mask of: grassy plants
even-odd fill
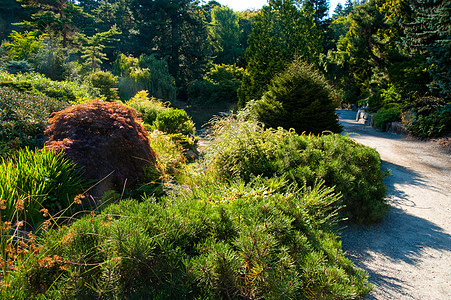
[[[52,215],[57,213],[68,207],[72,203],[73,197],[81,192],[82,188],[82,178],[80,172],[74,164],[65,159],[62,153],[57,154],[53,152],[32,150],[25,148],[14,153],[8,160],[2,159],[0,166],[0,198],[3,202],[3,210],[1,210],[1,220],[11,220],[16,213],[18,218],[34,226],[40,223],[43,219],[42,211],[44,210]],[[20,213],[16,212],[21,206]]]
[[[312,188],[288,187],[283,179],[262,180],[257,179],[248,184],[241,182],[229,184],[214,183],[206,177],[202,185],[181,186],[168,197],[157,202],[153,198],[140,203],[131,199],[112,205],[98,215],[87,216],[72,225],[50,233],[40,242],[39,253],[26,260],[26,264],[4,283],[4,288],[0,290],[0,296],[62,299],[67,298],[114,298],[171,299],[177,298],[204,299],[232,298],[237,299],[278,298],[303,298],[307,299],[330,298],[350,299],[362,297],[369,292],[365,274],[353,267],[351,262],[345,257],[335,236],[329,229],[336,222],[333,205],[339,198],[333,194],[331,189],[317,185]]]
[[[379,155],[375,150],[357,143],[348,137],[332,134],[319,136],[309,135],[300,135],[279,128],[278,130],[270,129],[266,130],[254,121],[243,121],[232,116],[218,120],[214,127],[215,138],[205,153],[206,165],[216,177],[228,179],[241,178],[248,182],[254,176],[261,175],[267,177],[286,175],[291,181],[312,186],[319,180],[324,180],[327,186],[335,186],[335,190],[343,195],[342,202],[345,206],[343,213],[352,220],[361,223],[368,223],[380,221],[387,211],[388,207],[384,199],[385,193]]]

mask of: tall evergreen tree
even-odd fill
[[[218,64],[235,64],[240,56],[244,55],[244,50],[240,45],[240,36],[239,19],[236,13],[227,6],[219,7],[221,6],[215,6],[211,12],[211,24],[209,27],[209,37],[213,47],[214,62]]]
[[[76,29],[73,22],[73,18],[84,14],[82,7],[78,6],[70,0],[17,0],[26,8],[31,8],[36,10],[36,12],[32,14],[30,20],[25,20],[18,24],[24,27],[41,31],[62,39],[62,44],[63,48],[66,48],[68,43],[68,39]]]
[[[338,3],[335,8],[332,16],[333,19],[337,19],[337,18],[345,16],[343,5],[340,3]]]
[[[243,106],[249,99],[259,99],[263,94],[271,80],[274,76],[280,72],[293,60],[295,56],[302,56],[303,59],[311,63],[316,63],[321,52],[320,37],[319,31],[315,29],[311,10],[302,7],[301,1],[285,0],[270,0],[268,6],[264,6],[253,22],[252,31],[248,41],[249,45],[245,55],[248,64],[245,77],[239,91],[239,106]]]
[[[403,25],[407,34],[405,41],[409,46],[418,48],[427,58],[430,73],[433,81],[428,85],[431,92],[448,100],[451,99],[451,26],[451,2],[448,0],[417,0],[409,2],[415,14],[415,21]]]
[[[304,5],[309,8],[311,8],[314,12],[313,16],[314,20],[315,23],[318,28],[322,28],[324,23],[324,21],[328,16],[330,1],[328,0],[305,0]]]
[[[170,74],[175,77],[179,87],[185,87],[189,82],[202,76],[207,60],[207,32],[205,23],[203,22],[201,9],[194,0],[132,0],[130,7],[136,23],[135,31],[136,35],[135,54],[155,54],[159,58],[166,59],[168,63]]]

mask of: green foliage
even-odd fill
[[[131,100],[125,103],[140,113],[140,117],[144,122],[144,123],[148,125],[152,125],[156,119],[158,114],[164,111],[169,109],[167,105],[161,101],[155,98],[151,98],[149,99],[147,91],[139,91]]]
[[[163,177],[166,181],[170,181],[171,177],[177,176],[183,168],[186,162],[186,159],[184,155],[184,150],[179,144],[175,142],[171,136],[163,132],[155,130],[149,134],[150,144],[157,154],[157,163]]]
[[[84,61],[84,65],[88,67],[91,71],[95,71],[99,69],[104,61],[107,60],[107,55],[103,52],[107,44],[118,40],[111,37],[122,33],[118,30],[116,24],[107,31],[97,33],[92,36],[87,36],[83,34],[78,34],[78,39],[81,44],[79,51],[82,53],[81,57]]]
[[[310,63],[317,63],[321,51],[320,40],[320,33],[315,27],[313,21],[313,11],[304,8],[300,9],[298,5],[298,1],[286,0],[287,1],[271,0],[268,5],[263,7],[260,12],[256,15],[252,24],[252,32],[248,41],[249,45],[245,55],[247,63],[246,74],[239,92],[239,107],[244,107],[246,102],[252,99],[259,99],[267,89],[267,87],[274,75],[280,73],[296,56],[300,56]]]
[[[427,85],[433,94],[441,97],[449,101],[451,98],[451,75],[449,66],[451,63],[451,53],[450,49],[451,43],[451,33],[449,29],[451,25],[451,3],[446,0],[420,0],[409,2],[413,11],[415,19],[410,22],[403,23],[403,27],[407,34],[404,40],[408,46],[418,48],[427,59],[428,70],[433,80]]]
[[[357,143],[350,138],[334,134],[318,136],[310,135],[298,135],[290,131],[269,129],[265,130],[254,121],[244,121],[240,118],[236,119],[232,116],[218,121],[215,126],[213,131],[215,138],[205,151],[205,163],[217,179],[222,178],[233,180],[238,177],[248,181],[254,176],[262,175],[266,177],[279,176],[283,175],[295,182],[312,186],[319,180],[324,180],[326,185],[331,187],[335,186],[335,191],[343,194],[342,203],[345,207],[343,213],[353,221],[360,223],[370,223],[380,221],[387,211],[388,207],[385,200],[385,187],[383,181],[383,174],[380,168],[380,156],[375,150]]]
[[[167,61],[169,73],[175,78],[176,85],[179,89],[178,99],[185,99],[185,89],[189,83],[202,77],[209,58],[208,52],[209,48],[207,34],[206,23],[202,17],[203,14],[202,9],[195,0],[164,1],[151,1],[131,0],[129,7],[136,25],[133,29],[136,33],[132,41],[132,48],[130,52],[137,53],[154,54],[158,60],[163,59]]]
[[[68,106],[68,104],[43,95],[32,95],[15,90],[8,87],[0,86],[0,142],[8,142],[14,140],[17,147],[26,146],[41,147],[43,144],[43,132],[47,124],[47,120],[50,116],[52,112],[58,111]]]
[[[38,72],[53,80],[62,80],[69,76],[70,68],[70,63],[68,63],[68,57],[66,53],[62,47],[53,39],[48,38],[44,41],[43,45],[36,54],[33,59],[32,62],[35,68],[36,72]]]
[[[66,81],[54,81],[38,73],[33,72],[25,74],[9,74],[6,72],[0,71],[0,83],[5,81],[20,85],[26,85],[30,84],[32,87],[31,91],[36,90],[41,93],[50,97],[54,97],[63,102],[79,102],[86,101],[89,97],[88,86],[74,82]]]
[[[215,6],[211,11],[211,24],[208,29],[209,38],[213,49],[214,62],[218,64],[235,64],[240,61],[240,57],[244,56],[244,49],[240,43],[240,34],[239,17],[233,10],[226,6]]]
[[[261,100],[255,102],[250,109],[257,119],[266,125],[273,128],[282,127],[288,130],[292,128],[299,133],[306,132],[319,133],[326,131],[340,132],[341,128],[338,122],[335,112],[336,103],[333,102],[330,88],[322,75],[311,66],[297,58],[285,71],[275,77],[271,82],[269,89],[263,96]]]
[[[401,120],[400,119],[401,114],[401,110],[398,105],[389,105],[389,106],[382,108],[376,112],[373,117],[374,123],[373,127],[382,131],[386,131],[388,123]]]
[[[157,116],[156,119],[152,125],[157,130],[172,134],[180,133],[184,135],[194,134],[195,130],[194,125],[190,118],[187,114],[185,110],[181,109],[169,109],[160,112]]]
[[[175,79],[169,74],[168,65],[165,60],[159,60],[154,56],[141,55],[139,59],[132,56],[128,56],[121,54],[116,61],[114,65],[115,72],[120,75],[119,82],[119,94],[122,99],[128,99],[141,90],[146,90],[154,97],[167,100],[171,100],[175,99],[176,95]]]
[[[27,73],[32,71],[33,69],[29,62],[25,60],[17,61],[11,60],[6,63],[5,66],[6,71],[11,74],[23,73]]]
[[[74,29],[73,18],[77,16],[83,16],[83,9],[72,2],[68,0],[61,0],[57,1],[49,0],[19,0],[23,7],[30,8],[32,9],[32,13],[28,20],[25,20],[17,24],[27,28],[38,30],[38,32],[44,32],[56,38],[60,38],[63,48],[67,48],[68,41],[75,31]]]
[[[357,299],[369,293],[365,274],[352,266],[351,262],[346,258],[336,237],[328,229],[334,222],[333,203],[338,200],[330,188],[325,188],[318,185],[312,188],[285,188],[286,182],[279,180],[256,180],[249,184],[235,183],[230,186],[205,180],[209,183],[182,188],[160,202],[150,198],[141,203],[134,200],[123,201],[109,207],[97,216],[88,216],[61,230],[51,232],[42,240],[39,255],[31,256],[24,267],[14,273],[1,295],[21,295],[27,298],[42,297],[55,299],[70,298],[126,298],[157,299],[286,298],[305,299],[336,298]]]
[[[28,60],[32,59],[35,54],[42,48],[45,35],[40,35],[36,32],[28,31],[21,33],[13,30],[9,36],[11,42],[4,43],[4,45],[8,50],[8,55],[11,60],[19,61],[22,60]]]
[[[233,65],[223,65],[225,64],[217,65],[213,64],[203,80],[197,80],[189,84],[187,89],[188,101],[191,104],[207,105],[217,103],[237,103],[238,99],[237,92],[241,84],[244,74],[244,69]]]
[[[406,120],[406,128],[414,135],[422,138],[426,138],[444,136],[451,131],[451,104],[446,102],[442,99],[434,97],[425,97],[414,100],[408,107],[404,115],[411,115],[410,120]]]
[[[109,72],[97,71],[97,72],[90,74],[87,78],[95,92],[91,94],[97,94],[102,97],[107,101],[114,101],[119,100],[118,93],[118,88],[115,87],[118,85],[118,80],[116,76]]]
[[[147,91],[142,91],[137,93],[137,95],[126,104],[135,109],[141,114],[141,118],[150,130],[156,130],[164,132],[185,149],[192,149],[195,143],[195,139],[193,136],[195,132],[194,124],[191,119],[185,111],[181,109],[176,109],[169,107],[168,103],[164,103],[157,99],[153,98],[149,99]]]
[[[24,220],[34,227],[44,219],[40,210],[45,208],[49,213],[53,215],[60,212],[71,204],[73,197],[82,191],[82,179],[81,174],[74,164],[68,161],[62,153],[57,154],[53,152],[35,150],[33,151],[26,148],[16,152],[6,160],[2,159],[0,166],[0,197],[4,202],[5,207],[1,211],[1,220],[11,220],[14,215],[20,220]]]

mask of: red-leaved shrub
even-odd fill
[[[146,130],[143,125],[138,122],[138,113],[132,108],[117,103],[92,100],[92,101],[70,107],[54,114],[49,121],[49,126],[44,133],[48,139],[44,148],[56,151],[64,151],[68,158],[84,168],[85,175],[88,179],[97,180],[105,179],[92,190],[92,196],[100,196],[107,190],[121,191],[126,183],[126,187],[133,187],[144,177],[144,168],[156,165],[156,153],[150,146]]]

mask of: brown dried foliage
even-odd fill
[[[132,108],[116,103],[93,100],[88,102],[70,107],[56,113],[49,120],[49,126],[45,132],[48,139],[45,145],[46,149],[65,152],[68,158],[84,168],[86,178],[94,180],[100,180],[108,176],[93,194],[98,197],[105,191],[111,189],[121,191],[125,182],[127,182],[127,187],[133,187],[144,175],[143,168],[156,164],[156,153],[150,147],[146,129],[138,120],[138,113]]]

